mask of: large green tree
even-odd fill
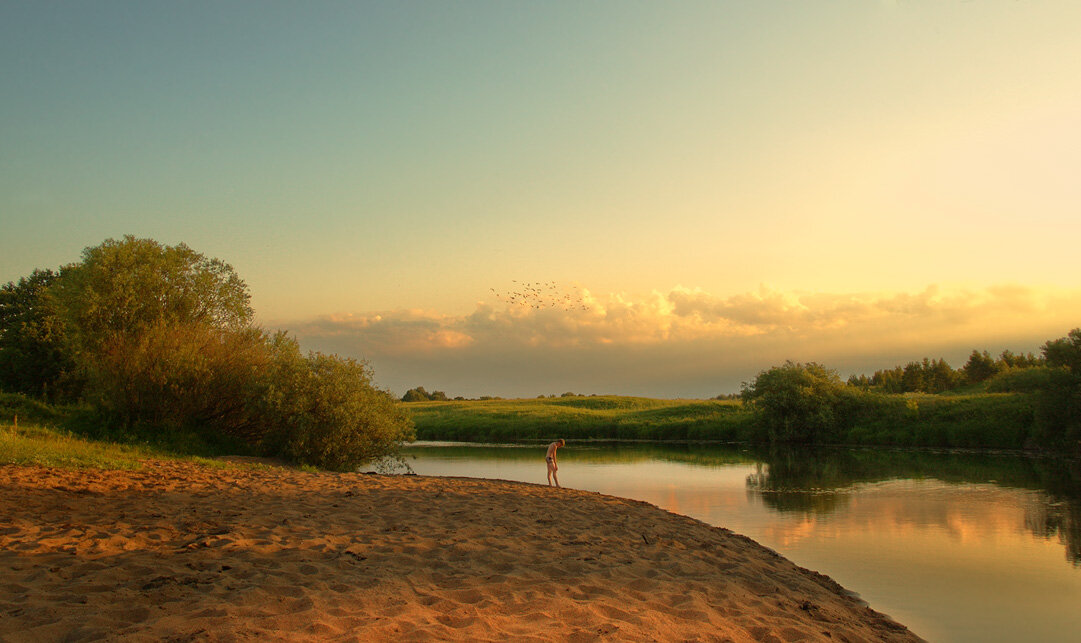
[[[995,360],[987,350],[981,352],[973,350],[968,360],[962,370],[970,383],[977,383],[982,382],[992,377],[999,371],[999,367]]]
[[[835,371],[813,362],[805,364],[788,361],[783,365],[760,372],[753,383],[743,385],[742,398],[755,410],[756,420],[766,429],[770,442],[829,442],[840,421],[838,410],[845,394],[844,384]]]
[[[96,349],[120,336],[133,337],[153,326],[162,324],[199,325],[225,330],[239,330],[250,326],[253,315],[247,286],[230,265],[218,259],[209,258],[185,245],[167,246],[151,239],[142,239],[128,235],[121,240],[109,239],[97,246],[84,250],[82,262],[64,268],[53,289],[76,352]]]
[[[167,246],[153,240],[128,236],[84,250],[81,262],[63,268],[58,275],[45,271],[4,288],[0,303],[0,366],[7,360],[16,365],[27,363],[30,350],[56,349],[58,362],[75,368],[83,384],[82,396],[96,408],[98,422],[138,434],[186,430],[241,439],[267,453],[318,466],[346,470],[393,453],[402,440],[412,439],[412,423],[389,393],[373,387],[371,370],[361,362],[320,354],[302,355],[296,342],[281,334],[271,335],[254,324],[247,286],[227,263],[202,255],[183,244]],[[46,374],[31,374],[34,385],[56,375],[55,364]]]
[[[1036,412],[1037,438],[1044,446],[1081,453],[1081,328],[1075,328],[1065,337],[1046,342],[1041,349],[1050,371],[1047,380],[1039,394]]]
[[[57,273],[50,270],[35,270],[31,275],[9,283],[0,288],[0,389],[55,401],[75,393],[77,385],[71,376],[75,365],[68,352],[63,323],[57,314],[55,304],[49,294],[49,287],[57,280]]]

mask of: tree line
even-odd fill
[[[184,244],[172,246],[130,235],[83,250],[81,261],[55,269],[40,269],[0,288],[0,390],[56,403],[81,405],[91,417],[82,419],[115,435],[155,436],[183,432],[238,441],[263,454],[336,470],[347,470],[393,453],[402,441],[412,439],[413,424],[392,395],[373,386],[371,369],[363,362],[321,353],[302,353],[296,340],[281,332],[272,333],[255,324],[248,287],[229,264],[194,251]]]
[[[942,360],[926,360],[876,373],[871,377],[853,376],[845,383],[835,371],[817,363],[787,363],[760,372],[752,382],[742,384],[741,398],[753,411],[757,424],[766,431],[770,442],[837,443],[845,441],[892,415],[906,421],[919,418],[921,401],[888,393],[938,393],[981,382],[985,393],[1013,393],[1018,403],[1002,407],[987,404],[977,409],[958,396],[955,408],[968,410],[953,418],[960,424],[972,419],[963,413],[990,415],[971,424],[978,432],[1012,431],[1011,437],[1001,437],[1001,444],[1081,453],[1081,329],[1073,329],[1064,337],[1045,342],[1039,356],[1002,353],[997,360],[985,352],[974,351],[964,368],[954,371]],[[994,438],[967,437],[984,446]],[[1014,444],[1021,435],[1022,444]]]
[[[969,386],[982,383],[1002,373],[1046,366],[1046,358],[1032,354],[1016,354],[1006,349],[996,359],[987,351],[973,350],[966,363],[960,368],[954,369],[943,359],[932,359],[926,358],[889,369],[876,370],[869,378],[866,374],[852,375],[847,379],[847,384],[866,390],[875,390],[887,393],[906,393],[910,392],[939,393],[957,390]]]

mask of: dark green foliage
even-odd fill
[[[159,322],[137,333],[117,334],[94,351],[83,355],[83,368],[87,376],[87,397],[107,419],[124,427],[154,427],[158,430],[195,429],[224,434],[255,444],[262,435],[261,418],[252,412],[250,400],[260,395],[270,358],[264,332],[255,328],[231,331],[196,323],[186,324]]]
[[[1053,369],[1045,366],[1038,366],[1034,367],[1027,367],[1011,368],[1003,370],[986,382],[986,390],[991,393],[1034,393],[1044,389],[1051,385]]]
[[[1075,328],[1065,337],[1049,341],[1041,348],[1047,365],[1051,367],[1064,368],[1075,375],[1081,375],[1081,328]]]
[[[1008,369],[1026,369],[1039,367],[1044,365],[1046,360],[1038,357],[1031,353],[1023,354],[1015,354],[1011,351],[1005,350],[1001,353],[997,362],[999,370]]]
[[[203,256],[182,244],[170,248],[152,240],[127,237],[84,250],[82,263],[63,268],[59,276],[45,270],[4,288],[0,306],[0,386],[40,396],[69,377],[68,371],[76,372],[90,409],[72,414],[68,421],[73,429],[93,437],[132,442],[149,442],[175,449],[256,449],[312,465],[344,470],[393,453],[400,440],[411,439],[411,424],[388,393],[373,388],[369,370],[361,363],[318,354],[302,357],[296,343],[280,334],[272,337],[253,324],[247,287],[227,263]],[[10,381],[13,371],[20,368],[30,384]],[[39,371],[23,368],[33,358],[42,364]]]
[[[426,401],[430,400],[430,396],[424,388],[425,387],[419,387],[408,390],[402,398],[402,402],[413,402]]]
[[[264,441],[264,449],[271,454],[284,456],[296,462],[339,471],[349,471],[364,463],[395,454],[400,443],[413,440],[412,424],[397,401],[387,392],[374,388],[371,383],[371,372],[365,364],[354,360],[316,353],[302,357],[294,341],[278,336],[275,340],[275,356],[271,380],[263,402],[263,413],[269,429]]]
[[[200,324],[219,329],[239,330],[249,326],[253,316],[247,286],[229,265],[217,259],[208,258],[183,244],[169,247],[149,239],[139,239],[129,235],[120,241],[110,239],[98,246],[84,250],[82,262],[63,269],[54,291],[60,303],[59,310],[68,325],[69,334],[77,351],[92,350],[120,335],[135,335],[156,324]]]
[[[1037,393],[1036,414],[1036,441],[1042,446],[1053,449],[1081,453],[1081,329],[1074,328],[1065,337],[1049,341],[1041,348],[1049,370],[1048,383]]]
[[[57,314],[55,305],[48,293],[48,288],[57,279],[57,274],[49,270],[36,270],[28,277],[21,278],[17,283],[11,281],[0,289],[0,389],[26,394],[53,401],[74,398],[78,391],[78,384],[73,375],[75,365],[67,349],[64,326]]]
[[[16,416],[20,423],[34,423],[49,426],[55,426],[66,420],[75,409],[74,407],[51,405],[19,393],[0,393],[0,424],[14,423]]]
[[[870,393],[852,397],[853,408],[839,443],[851,444],[967,448],[1021,449],[1026,447],[1032,432],[1034,408],[1030,397],[1016,394],[991,395],[985,394],[965,396],[911,395],[902,396]]]
[[[991,356],[988,351],[979,352],[974,349],[965,365],[962,369],[968,381],[972,383],[977,383],[982,382],[992,377],[999,371],[999,367]]]
[[[871,378],[862,375],[849,377],[849,386],[865,389],[873,388],[882,392],[891,393],[925,392],[930,393],[941,393],[958,387],[964,380],[964,375],[952,369],[945,360],[924,358],[921,362],[911,362],[902,367],[876,371]]]
[[[843,420],[838,411],[846,394],[844,385],[835,372],[815,363],[802,364],[789,361],[783,365],[761,372],[752,383],[744,385],[742,397],[754,410],[757,423],[764,427],[771,442],[829,442],[835,437],[839,422]]]
[[[998,373],[1013,370],[1036,368],[1044,365],[1044,360],[1031,354],[1015,354],[1005,349],[997,360],[986,351],[974,351],[965,366],[959,370],[955,370],[943,359],[932,359],[926,358],[889,369],[878,370],[870,377],[860,374],[850,376],[847,383],[849,387],[895,394],[908,393],[945,393],[965,389],[968,393],[974,387],[987,381]]]
[[[422,386],[408,390],[402,398],[403,402],[439,401],[448,401],[449,399],[445,392],[436,390],[430,393]]]

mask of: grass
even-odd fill
[[[27,424],[21,420],[18,426],[12,423],[0,425],[0,464],[29,465],[74,469],[87,468],[114,470],[136,470],[141,468],[145,460],[167,460],[186,461],[223,469],[242,468],[266,468],[263,464],[230,462],[197,455],[186,455],[143,444],[127,444],[98,440],[79,435],[64,429],[35,423]]]
[[[697,400],[667,400],[617,396],[581,397],[408,403],[419,440],[510,442],[558,439],[696,441],[741,442],[768,442],[768,437],[750,410],[739,401]],[[889,395],[874,393],[855,396],[830,442],[847,445],[995,449],[1019,450],[1029,447],[1034,429],[1033,398],[1025,393],[986,393],[938,395],[922,394]]]
[[[428,439],[509,442],[560,437],[571,439],[599,439],[702,440],[737,441],[746,439],[749,416],[738,401],[697,400],[666,400],[636,397],[610,396],[572,397],[501,400],[418,402],[404,404],[412,415],[418,439]]]

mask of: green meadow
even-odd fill
[[[556,398],[411,402],[404,405],[412,416],[418,440],[509,442],[552,439],[700,441],[768,443],[771,437],[750,406],[736,400],[672,400],[615,396],[581,396]],[[907,394],[898,395],[855,392],[831,424],[829,434],[817,443],[832,444],[951,448],[985,448],[1018,450],[1031,447],[1034,434],[1034,403],[1030,395],[1015,393],[984,393],[964,395]]]
[[[86,408],[74,405],[51,405],[16,394],[0,393],[0,464],[35,465],[60,468],[139,469],[146,460],[183,460],[226,468],[262,465],[239,464],[215,459],[219,456],[234,455],[250,455],[250,451],[241,444],[210,440],[196,433],[179,433],[172,431],[129,433],[119,433],[92,422]]]
[[[570,397],[525,399],[409,402],[404,405],[411,414],[418,439],[508,442],[562,437],[568,439],[667,440],[701,440],[740,441],[747,438],[750,418],[739,401],[695,400],[668,400],[637,397],[609,396],[575,396]]]

